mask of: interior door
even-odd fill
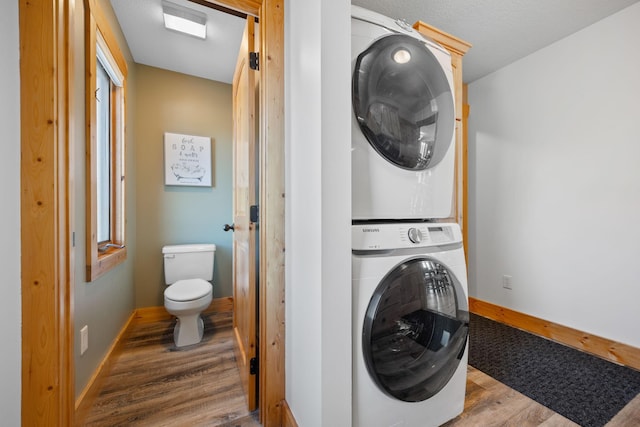
[[[255,112],[255,72],[249,67],[249,52],[254,51],[254,19],[248,19],[238,57],[233,82],[233,203],[234,235],[233,244],[234,324],[236,358],[249,410],[257,409],[257,346],[256,261],[256,225],[250,219],[250,207],[256,203],[255,174],[255,143],[256,139]]]

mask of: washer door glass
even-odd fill
[[[468,333],[469,312],[461,309],[458,298],[465,296],[458,281],[446,267],[431,258],[423,257],[406,261],[395,268],[381,281],[372,297],[367,310],[362,333],[364,358],[370,374],[380,388],[390,396],[406,402],[423,401],[438,393],[448,382],[453,375],[465,351]]]
[[[440,162],[447,152],[452,142],[455,124],[455,116],[452,89],[438,60],[422,41],[407,35],[395,34],[380,38],[357,57],[352,82],[352,97],[354,112],[361,130],[374,149],[387,160],[398,167],[411,170],[423,170]]]

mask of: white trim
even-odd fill
[[[96,33],[96,54],[98,59],[115,85],[119,87],[123,87],[124,81],[124,75],[118,66],[114,58],[109,49],[107,44],[99,30]]]

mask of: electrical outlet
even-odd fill
[[[80,337],[81,355],[85,353],[87,351],[88,347],[88,325],[85,325],[80,331]]]
[[[502,284],[503,288],[507,289],[512,290],[512,276],[508,275],[503,275],[502,280]]]

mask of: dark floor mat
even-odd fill
[[[472,314],[470,319],[469,364],[479,370],[584,427],[598,427],[603,426],[640,392],[640,371],[620,366],[588,354],[486,318]]]

